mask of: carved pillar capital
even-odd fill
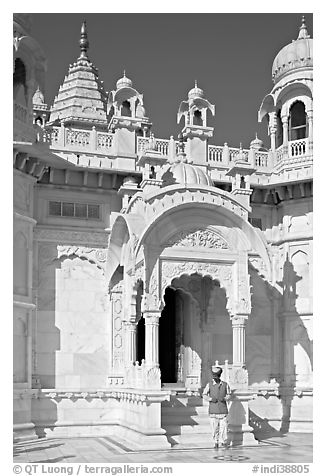
[[[161,312],[159,311],[155,312],[153,311],[146,311],[144,312],[145,324],[156,326],[160,325],[159,324],[159,318],[160,320]]]
[[[249,316],[249,314],[234,314],[236,315],[232,315],[230,318],[232,322],[232,327],[244,327]]]

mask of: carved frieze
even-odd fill
[[[152,271],[151,275],[149,279],[148,291],[144,293],[144,296],[142,302],[142,312],[150,310],[159,310],[161,306],[159,294],[158,273],[158,261],[154,267]]]
[[[218,234],[209,230],[199,229],[198,230],[186,231],[182,231],[175,235],[168,241],[167,246],[180,247],[200,247],[218,249],[228,249],[229,247],[226,241]]]
[[[36,227],[34,230],[34,238],[38,241],[42,241],[55,242],[59,244],[66,244],[73,245],[78,244],[89,245],[89,244],[107,247],[108,238],[108,234],[106,232],[80,231],[64,230],[52,229],[48,229]]]

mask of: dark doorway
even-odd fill
[[[165,306],[162,312],[159,324],[159,361],[161,373],[161,381],[164,383],[173,383],[177,382],[177,373],[176,350],[176,291],[169,287],[166,289],[164,298],[165,302]]]
[[[136,304],[136,314],[138,322],[136,332],[136,359],[141,365],[141,361],[145,358],[145,320],[141,312],[141,303],[143,292],[143,284],[141,281],[137,289]]]
[[[139,363],[139,365],[144,358],[145,360],[145,321],[142,315],[140,319],[138,322],[137,326],[136,343],[137,352],[136,353],[136,359]]]

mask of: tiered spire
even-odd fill
[[[89,59],[88,53],[89,44],[86,25],[86,21],[82,22],[79,44],[80,48],[80,54],[76,62],[69,66],[68,74],[65,78],[51,109],[50,119],[49,124],[73,124],[88,128],[98,125],[107,125],[107,119],[106,113],[107,105],[107,95],[103,88],[103,84],[98,77],[98,71]]]
[[[87,55],[87,51],[89,47],[89,43],[87,33],[86,25],[86,21],[84,20],[81,27],[81,36],[79,42],[81,53],[80,58],[86,58],[88,59]]]

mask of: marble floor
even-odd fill
[[[258,463],[262,462],[273,463],[312,463],[312,434],[290,434],[264,440],[254,447],[243,447],[231,449],[221,449],[215,450],[209,446],[201,448],[179,448],[175,447],[168,450],[155,450],[133,451],[123,444],[116,441],[111,437],[73,438],[40,439],[31,441],[25,441],[14,445],[14,463],[134,463],[162,463],[166,462],[175,463],[210,463],[229,462]]]

